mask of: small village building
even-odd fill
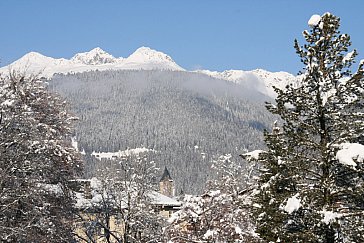
[[[76,202],[75,206],[80,220],[76,224],[75,234],[82,236],[87,236],[85,230],[85,224],[92,223],[95,219],[95,215],[105,209],[102,205],[101,201],[102,197],[99,190],[102,189],[102,182],[96,178],[90,179],[81,179],[70,181],[70,188],[74,191]],[[167,168],[165,168],[164,172],[159,182],[159,192],[155,191],[151,191],[148,195],[151,200],[151,203],[154,207],[156,212],[168,219],[172,214],[180,209],[182,204],[174,198],[174,183]],[[117,217],[119,208],[110,206],[107,213],[110,214],[109,223],[109,229],[118,234],[117,232],[122,232],[124,227],[122,220]],[[100,203],[100,207],[96,206]],[[126,204],[124,208],[127,208]],[[96,240],[95,242],[100,242]]]

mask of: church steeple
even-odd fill
[[[174,183],[170,174],[167,168],[168,167],[165,167],[164,172],[161,178],[159,183],[160,185],[160,193],[164,195],[169,197],[173,197],[175,196],[175,192]]]
[[[171,180],[173,181],[168,170],[166,166],[165,167],[164,172],[160,180],[161,181],[167,181]]]

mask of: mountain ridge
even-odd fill
[[[221,72],[206,70],[198,70],[190,71],[186,70],[180,66],[168,55],[162,52],[154,50],[148,47],[142,46],[136,50],[126,58],[122,57],[115,57],[98,47],[86,52],[77,53],[71,59],[59,58],[60,59],[45,56],[37,52],[30,52],[14,62],[4,67],[0,67],[0,73],[5,73],[12,70],[34,74],[38,74],[43,77],[48,78],[52,78],[55,74],[60,73],[64,74],[71,73],[78,73],[90,71],[121,70],[161,70],[178,71],[195,72],[207,75],[219,79],[230,81],[238,84],[249,85],[255,88],[262,93],[271,97],[275,98],[275,93],[273,86],[283,89],[289,84],[298,80],[298,77],[286,72],[271,72],[261,69],[257,69],[249,71],[239,70],[226,70]]]
[[[52,78],[55,73],[75,73],[99,70],[99,71],[108,70],[161,70],[184,71],[186,70],[184,69],[174,62],[172,58],[166,54],[146,47],[139,48],[127,58],[119,57],[115,57],[98,47],[97,47],[87,52],[76,53],[72,58],[68,59],[62,58],[52,58],[33,51],[26,54],[12,63],[6,66],[0,68],[0,73],[6,73],[12,70],[22,72],[27,72],[24,74],[39,74],[43,77],[48,78]]]

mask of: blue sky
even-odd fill
[[[128,1],[114,0],[0,0],[0,61],[0,66],[6,65],[31,51],[37,51],[47,56],[71,58],[77,52],[88,51],[95,47],[100,47],[114,56],[126,57],[141,46],[147,46],[170,55],[177,63],[188,70],[201,69],[217,70],[236,69],[249,70],[261,68],[271,71],[287,71],[295,74],[303,67],[293,48],[293,42],[295,38],[302,40],[302,31],[307,28],[307,22],[311,15],[330,12],[342,18],[341,32],[351,35],[354,48],[359,51],[359,59],[364,59],[364,33],[363,29],[364,11],[364,1],[360,0],[343,1],[339,0],[211,0],[132,0]]]

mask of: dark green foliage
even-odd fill
[[[364,242],[364,202],[363,198],[364,188],[364,175],[363,164],[354,158],[357,165],[353,166],[340,162],[336,156],[343,143],[358,143],[364,129],[364,116],[362,112],[364,80],[362,62],[356,72],[352,74],[351,66],[356,55],[356,50],[347,54],[351,44],[350,37],[339,32],[339,18],[327,13],[322,16],[319,23],[303,33],[307,43],[302,47],[295,41],[295,48],[305,66],[300,83],[290,85],[284,90],[276,89],[278,96],[275,104],[266,104],[269,111],[280,116],[283,122],[282,128],[275,127],[272,133],[265,133],[265,139],[268,149],[267,153],[262,153],[259,159],[263,164],[259,185],[259,190],[254,199],[254,213],[258,220],[257,231],[263,239],[269,242],[325,242]],[[288,207],[292,201],[296,201],[296,207]]]

